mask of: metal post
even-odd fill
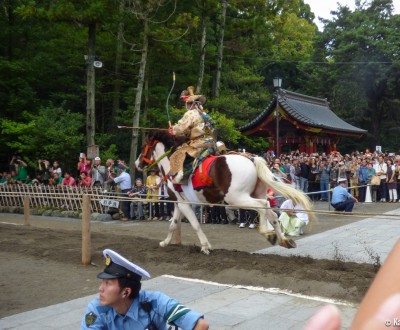
[[[330,212],[331,206],[331,194],[330,196],[331,191],[330,193],[331,188],[331,184],[329,182],[328,185],[328,209]]]

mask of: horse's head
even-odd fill
[[[163,130],[146,133],[145,140],[142,149],[141,153],[135,163],[136,167],[139,171],[143,171],[144,168],[151,165],[160,157],[165,157],[164,153],[168,150],[168,154],[177,146],[181,145],[184,141],[184,137],[172,137],[164,130]]]

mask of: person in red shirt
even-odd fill
[[[75,179],[71,176],[69,171],[65,171],[64,176],[64,177],[61,184],[67,186],[72,186],[76,187],[77,185]]]
[[[82,186],[86,187],[90,187],[92,179],[87,175],[87,172],[82,172],[80,176],[80,180],[79,185]]]
[[[91,169],[91,164],[90,160],[87,159],[85,154],[83,153],[81,153],[79,159],[79,161],[77,165],[77,168],[79,172],[79,176],[82,172],[90,173]]]
[[[275,198],[275,192],[272,188],[268,188],[267,191],[267,198],[270,204],[270,206],[271,208],[278,207],[278,203],[276,199]]]

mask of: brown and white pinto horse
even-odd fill
[[[259,232],[267,238],[274,245],[278,239],[280,245],[287,248],[297,247],[294,241],[285,237],[282,232],[278,223],[277,216],[269,207],[269,203],[266,198],[266,189],[270,187],[284,196],[303,206],[305,210],[312,210],[310,199],[303,193],[276,179],[267,166],[266,161],[260,157],[249,158],[239,154],[217,156],[209,172],[212,182],[211,186],[199,191],[194,190],[190,178],[187,186],[182,186],[183,192],[177,191],[171,181],[168,179],[168,190],[171,200],[177,201],[167,237],[164,241],[160,242],[160,246],[165,247],[170,243],[175,229],[185,215],[200,239],[202,253],[208,254],[212,248],[199,223],[189,203],[225,203],[239,208],[250,209],[254,208],[259,214]],[[168,157],[162,157],[173,144],[171,137],[166,132],[156,132],[148,134],[141,154],[135,163],[138,170],[143,170],[144,166],[152,164],[155,160],[163,176],[167,177],[170,170],[170,165]],[[268,219],[275,231],[268,229],[266,219]],[[308,217],[314,217],[311,212]]]

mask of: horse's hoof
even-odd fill
[[[284,238],[286,239],[282,239],[279,243],[280,246],[290,249],[292,248],[296,248],[297,246],[294,240],[289,238]]]
[[[210,250],[208,248],[204,247],[201,249],[201,252],[206,255],[209,255],[210,254]]]
[[[160,247],[166,247],[166,243],[163,241],[159,243]]]

